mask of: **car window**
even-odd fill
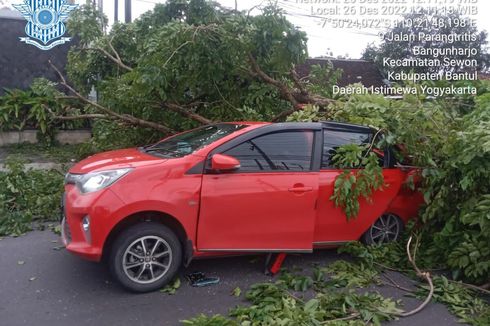
[[[335,150],[339,147],[343,145],[350,144],[359,144],[357,145],[365,144],[370,142],[371,133],[362,133],[347,131],[339,131],[324,129],[323,136],[324,136],[322,156],[322,161],[321,168],[332,168],[331,159],[335,153]]]
[[[223,153],[237,158],[240,162],[240,172],[265,171],[307,171],[311,170],[311,164],[314,133],[311,131],[289,131],[267,134],[247,141],[228,150]]]
[[[164,157],[175,158],[184,156],[192,153],[234,132],[246,127],[246,125],[225,123],[220,124],[207,125],[175,136],[159,142],[153,145],[142,147],[143,151],[156,154],[157,153]]]

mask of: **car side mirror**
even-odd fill
[[[240,168],[240,161],[234,157],[222,154],[214,154],[211,159],[211,169],[214,171],[219,172],[223,172],[236,170]]]

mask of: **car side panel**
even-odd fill
[[[409,186],[402,186],[396,197],[394,199],[387,210],[401,218],[405,223],[411,218],[417,217],[420,209],[424,202],[423,194],[417,190],[420,186],[421,180],[420,171],[416,169],[412,169],[407,171],[407,178],[411,177],[413,184],[412,190]]]
[[[183,227],[187,233],[187,237],[195,243],[196,238],[197,220],[199,208],[199,200],[202,178],[202,174],[185,174],[189,169],[200,161],[199,160],[170,160],[165,163],[165,167],[136,170],[128,176],[129,178],[123,182],[114,184],[112,190],[127,204],[120,210],[114,212],[113,219],[116,224],[119,220],[132,214],[142,211],[157,211],[165,213],[175,218]]]
[[[360,206],[359,215],[348,220],[345,214],[341,208],[335,206],[335,203],[329,198],[333,195],[334,189],[334,183],[336,178],[343,170],[333,170],[320,170],[319,196],[317,204],[317,211],[315,228],[314,243],[317,244],[340,243],[346,241],[358,240],[361,236],[379,216],[386,212],[392,202],[397,196],[406,177],[407,174],[398,169],[384,169],[383,173],[386,185],[384,189],[375,191],[372,196],[372,203],[361,197],[359,200]]]
[[[203,180],[201,209],[199,219],[198,250],[251,251],[291,250],[308,251],[312,250],[313,232],[315,217],[315,203],[318,192],[318,172],[276,173],[238,173],[211,175],[204,175]],[[293,191],[295,187],[309,188],[309,191],[297,193]]]

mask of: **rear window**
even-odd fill
[[[346,131],[341,131],[324,129],[323,134],[323,144],[322,159],[321,168],[332,168],[331,159],[335,153],[337,148],[343,145],[351,144],[355,144],[359,145],[369,143],[371,139],[371,133],[365,133]]]

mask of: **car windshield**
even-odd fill
[[[209,125],[177,135],[152,145],[147,146],[142,148],[143,151],[161,156],[175,158],[182,157],[192,153],[234,132],[246,127],[246,125],[236,124],[226,124],[221,124]]]

